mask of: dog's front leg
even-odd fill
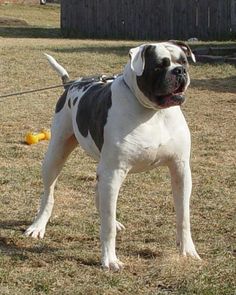
[[[98,183],[97,183],[95,191],[95,204],[98,211],[99,213],[99,200],[98,187]],[[116,220],[116,229],[117,231],[121,231],[125,230],[125,226],[123,224]]]
[[[123,264],[117,259],[115,247],[116,241],[116,209],[117,199],[120,187],[127,173],[122,169],[113,169],[105,167],[101,165],[98,169],[97,187],[97,191],[99,199],[99,209],[101,224],[101,229],[100,234],[102,250],[102,267],[110,269],[117,270],[121,269]]]
[[[192,187],[191,170],[190,171],[189,160],[176,159],[172,161],[169,167],[171,175],[172,192],[173,194],[176,213],[177,235],[177,244],[180,248],[180,253],[184,256],[189,255],[196,258],[200,259],[200,258],[195,248],[194,244],[192,240],[190,226],[190,211],[189,206]]]

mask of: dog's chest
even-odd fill
[[[190,143],[189,130],[183,115],[179,107],[174,107],[158,111],[143,108],[135,98],[129,97],[123,98],[120,96],[118,100],[114,100],[113,106],[110,111],[105,134],[109,137],[109,141],[106,152],[107,153],[111,150],[117,149],[121,159],[130,164],[133,172],[145,171],[161,165],[165,165],[169,159],[179,153],[183,153],[183,147],[185,146],[189,147]],[[115,147],[111,144],[110,142],[114,143]]]
[[[174,138],[162,120],[157,120],[153,119],[155,120],[146,123],[139,126],[128,135],[124,139],[124,143],[120,145],[124,155],[130,163],[132,167],[132,172],[138,172],[147,170],[165,164],[169,157],[172,152],[171,146],[175,144]]]

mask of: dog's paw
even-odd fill
[[[125,230],[125,226],[119,222],[117,220],[116,222],[116,227],[117,231],[120,231]]]
[[[34,223],[27,229],[26,228],[25,234],[24,232],[25,236],[30,236],[37,239],[38,238],[42,239],[44,237],[45,231],[45,226],[40,226],[40,224]]]
[[[188,243],[187,244],[180,247],[180,254],[185,257],[189,256],[196,259],[201,260],[200,256],[198,254],[192,241]]]
[[[195,259],[201,260],[200,256],[199,255],[195,249],[190,249],[192,250],[184,251],[182,252],[184,253],[181,253],[184,257],[189,256]]]
[[[120,271],[124,268],[124,264],[120,261],[117,259],[113,261],[103,261],[102,264],[103,269],[107,270],[111,270],[116,272]]]

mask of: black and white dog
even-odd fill
[[[190,220],[189,205],[192,183],[189,163],[191,142],[189,129],[179,106],[185,101],[184,94],[190,82],[187,57],[191,57],[194,62],[195,58],[187,43],[175,41],[141,45],[130,50],[130,60],[125,67],[123,74],[114,79],[106,81],[82,79],[77,80],[70,86],[65,86],[65,91],[58,101],[52,127],[52,137],[44,160],[43,167],[44,195],[42,196],[40,210],[34,222],[26,231],[27,236],[43,238],[46,226],[52,212],[54,201],[54,189],[57,178],[67,158],[79,142],[88,154],[98,161],[96,196],[96,205],[100,214],[101,224],[102,266],[118,270],[122,267],[122,263],[117,259],[115,247],[116,239],[116,231],[122,229],[123,225],[116,220],[116,207],[118,194],[122,183],[129,172],[140,172],[164,165],[169,167],[175,207],[177,224],[177,244],[180,248],[180,253],[184,256],[188,255],[200,259],[195,249],[190,230]],[[47,55],[50,64],[59,74],[64,82],[69,81],[68,72],[51,57]]]

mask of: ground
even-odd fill
[[[121,273],[104,272],[100,267],[99,220],[94,204],[94,188],[96,180],[96,163],[92,160],[79,148],[72,154],[61,175],[56,190],[56,202],[55,209],[44,240],[34,240],[23,236],[23,232],[34,218],[42,188],[40,173],[42,159],[49,142],[43,141],[36,145],[28,146],[24,143],[24,136],[29,131],[39,131],[43,128],[49,128],[57,99],[63,89],[50,90],[38,93],[0,99],[0,197],[1,201],[0,214],[0,294],[9,294],[167,294],[236,295],[235,275],[236,237],[235,231],[236,159],[235,137],[236,95],[236,68],[228,64],[204,64],[191,65],[192,82],[187,94],[188,100],[182,108],[192,133],[192,156],[193,190],[191,204],[192,234],[198,251],[202,258],[201,262],[179,257],[175,244],[175,216],[171,194],[170,179],[167,169],[155,170],[145,173],[129,176],[122,187],[118,204],[118,216],[120,221],[125,224],[126,230],[118,235],[117,253],[126,266]],[[44,51],[54,56],[69,71],[71,78],[96,74],[112,74],[121,72],[128,58],[129,48],[135,46],[141,42],[89,40],[72,40],[60,38],[59,25],[59,6],[23,6],[1,5],[0,10],[1,17],[19,18],[27,22],[27,28],[7,26],[0,28],[0,51],[1,95],[8,93],[58,84],[60,80],[48,65],[43,55]]]

